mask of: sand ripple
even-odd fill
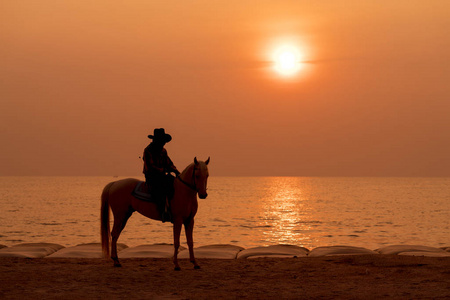
[[[440,257],[450,257],[450,247],[438,248],[420,245],[393,245],[374,250],[367,249],[362,247],[346,246],[334,246],[318,247],[311,250],[301,247],[293,245],[276,245],[261,247],[257,247],[245,249],[236,245],[222,244],[208,245],[195,248],[195,252],[196,258],[227,259],[239,259],[260,258],[264,257],[273,258],[314,257],[349,255],[372,255],[377,254],[390,255]],[[56,258],[102,258],[101,243],[96,243],[82,244],[71,247],[65,247],[57,244],[47,243],[26,243],[8,247],[0,245],[0,257],[43,258],[41,257]],[[127,245],[118,243],[119,258],[171,258],[173,255],[173,245],[169,244],[164,244],[142,245],[129,248]],[[189,252],[186,248],[181,246],[179,254],[179,259],[185,259],[189,258]]]

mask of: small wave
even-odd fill
[[[212,219],[213,222],[227,222],[227,221],[217,218]]]
[[[254,226],[244,225],[239,225],[239,227],[250,228],[252,228],[253,230]]]
[[[248,225],[240,225],[240,227],[248,228],[252,229],[259,228],[270,228],[273,226],[271,225],[256,225],[252,226]]]
[[[322,224],[322,222],[320,221],[314,220],[310,220],[312,221],[298,221],[294,223],[296,224]]]

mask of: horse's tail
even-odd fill
[[[101,197],[101,208],[100,212],[101,226],[101,239],[103,256],[108,259],[110,255],[110,239],[111,241],[110,232],[110,216],[109,195],[109,191],[114,182],[112,182],[104,187]]]

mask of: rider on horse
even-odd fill
[[[167,209],[168,203],[166,199],[169,195],[172,189],[173,181],[173,177],[167,174],[173,171],[177,176],[181,173],[177,169],[168,155],[167,151],[164,147],[166,143],[170,142],[172,138],[171,135],[165,133],[164,127],[158,129],[154,129],[154,134],[147,137],[153,140],[145,149],[143,154],[144,166],[143,173],[145,174],[146,182],[150,192],[155,199],[156,203],[161,214],[163,222],[170,220],[170,214]]]

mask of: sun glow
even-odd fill
[[[295,47],[287,46],[278,48],[275,52],[273,57],[275,70],[280,74],[285,76],[289,76],[293,75],[299,71],[301,67],[301,56],[299,51]]]

